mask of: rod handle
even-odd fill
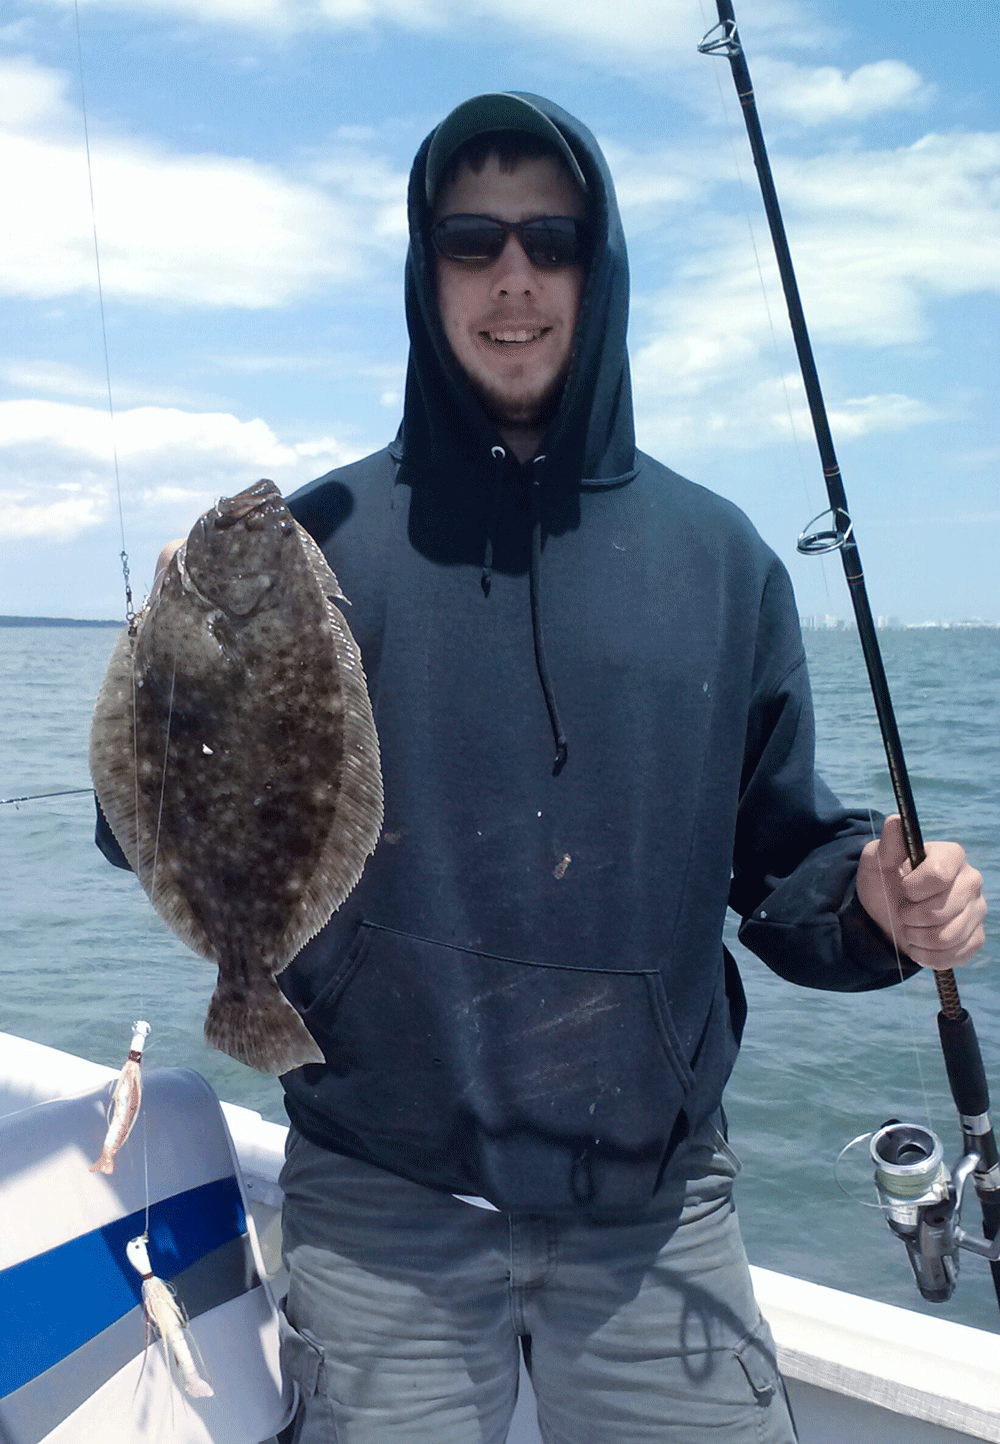
[[[942,1011],[938,1016],[938,1028],[951,1091],[959,1113],[968,1116],[976,1116],[988,1113],[990,1105],[988,1084],[974,1023],[964,1006],[956,1018],[949,1018]]]

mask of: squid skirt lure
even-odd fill
[[[148,1255],[148,1235],[144,1234],[129,1241],[126,1248],[127,1257],[142,1279],[142,1295],[147,1320],[161,1340],[171,1374],[175,1365],[185,1392],[192,1397],[210,1397],[214,1395],[213,1389],[199,1374],[186,1336],[187,1322],[183,1311],[169,1285],[153,1274]]]
[[[108,1111],[108,1127],[100,1156],[88,1170],[109,1175],[113,1173],[115,1156],[129,1136],[139,1112],[142,1092],[141,1060],[145,1040],[151,1030],[148,1023],[140,1020],[133,1024],[133,1035],[128,1056],[115,1085]]]

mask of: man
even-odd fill
[[[964,961],[983,943],[981,881],[956,844],[929,844],[927,861],[908,877],[897,819],[873,842],[867,814],[847,812],[813,775],[812,708],[788,575],[737,509],[635,451],[625,341],[628,284],[624,242],[610,175],[594,139],[574,118],[539,97],[481,96],[454,110],[420,148],[411,174],[406,299],[411,345],[403,427],[389,449],[310,484],[290,504],[323,548],[352,604],[349,621],[362,650],[383,752],[385,832],[355,893],[282,978],[328,1060],[284,1077],[291,1128],[283,1181],[289,1286],[283,1358],[301,1393],[297,1444],[501,1444],[514,1406],[521,1350],[533,1376],[543,1437],[552,1444],[794,1440],[769,1333],[754,1302],[730,1193],[738,1165],[726,1141],[721,1099],[746,1015],[742,987],[721,938],[727,904],[742,916],[741,938],[779,974],[808,986],[858,991]]]

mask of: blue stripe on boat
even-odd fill
[[[144,1209],[0,1271],[0,1399],[6,1396],[75,1351],[141,1302],[141,1280],[126,1258],[126,1243],[146,1229],[146,1214]],[[246,1219],[237,1182],[231,1175],[151,1204],[149,1211],[149,1257],[155,1273],[168,1281],[219,1246],[246,1233]]]

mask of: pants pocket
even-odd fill
[[[283,1377],[293,1385],[296,1397],[296,1411],[292,1423],[280,1436],[281,1444],[336,1444],[339,1437],[331,1401],[325,1391],[325,1366],[323,1349],[306,1331],[297,1329],[290,1323],[283,1308],[279,1313],[279,1358]]]
[[[797,1435],[786,1390],[777,1364],[775,1344],[768,1324],[762,1318],[757,1326],[737,1347],[735,1355],[751,1391],[754,1402],[760,1410],[758,1421],[757,1438],[769,1444],[795,1444]]]

